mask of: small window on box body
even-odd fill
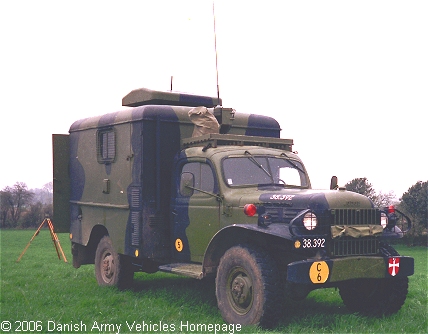
[[[97,142],[97,157],[99,163],[110,163],[114,162],[116,153],[116,142],[115,133],[113,129],[108,129],[104,130],[100,130],[98,133]]]

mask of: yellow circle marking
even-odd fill
[[[179,239],[176,239],[175,243],[175,247],[178,252],[181,252],[183,249],[183,244],[182,240],[178,238]]]
[[[298,249],[301,247],[301,242],[298,240],[296,240],[294,244],[294,246],[297,250]]]
[[[317,284],[321,284],[326,282],[329,276],[329,269],[328,264],[324,261],[320,261],[318,262],[314,262],[311,266],[309,272],[310,279],[312,283]]]

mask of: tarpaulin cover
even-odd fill
[[[355,238],[359,238],[369,236],[374,236],[379,235],[383,233],[383,227],[380,225],[357,225],[344,226],[336,225],[331,227],[331,233],[333,239],[344,236],[349,236]]]
[[[212,133],[218,134],[220,126],[217,120],[213,114],[205,107],[201,106],[202,107],[195,107],[189,111],[189,116],[191,120],[195,125],[192,137],[196,137]]]

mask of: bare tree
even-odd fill
[[[395,203],[396,201],[396,196],[394,192],[393,191],[387,192],[389,193],[384,193],[380,191],[380,192],[376,194],[372,200],[373,200],[375,206],[378,207],[386,207]]]
[[[50,194],[54,193],[53,192],[53,182],[51,182],[53,181],[49,182],[43,185],[43,190],[49,193]]]
[[[375,207],[385,207],[393,204],[396,197],[393,191],[386,193],[378,192],[377,194],[371,183],[370,184],[365,176],[364,178],[356,178],[346,184],[345,187],[348,191],[352,191],[363,195],[369,198],[374,203]]]
[[[11,193],[7,200],[8,201],[10,217],[12,221],[12,225],[15,227],[17,226],[22,213],[25,208],[30,204],[33,197],[34,193],[28,190],[28,188],[26,184],[22,182],[16,182],[13,187],[6,187],[5,191]]]
[[[362,178],[356,178],[346,184],[345,185],[346,190],[358,193],[363,195],[374,201],[376,194],[375,190],[373,188],[372,184],[369,183],[366,177]]]
[[[11,195],[10,191],[6,188],[1,191],[0,192],[0,227],[7,227],[7,222],[9,209],[10,205],[9,203],[9,199]]]

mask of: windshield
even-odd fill
[[[279,184],[289,186],[308,187],[308,182],[302,165],[299,161],[281,157],[259,156],[254,156],[248,153],[246,157],[230,157],[223,160],[223,172],[226,182],[230,186],[256,185],[265,184]]]

